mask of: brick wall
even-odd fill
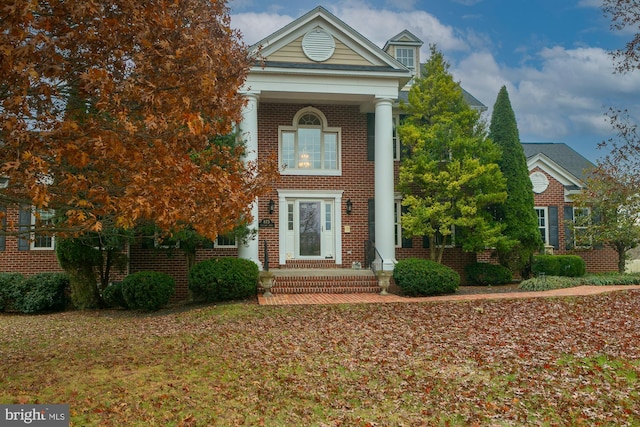
[[[18,238],[14,236],[6,236],[5,245],[5,250],[0,252],[0,272],[16,272],[28,276],[39,273],[48,272],[60,272],[62,271],[57,260],[56,255],[54,250],[36,250],[22,251],[18,250]],[[7,224],[18,224],[19,214],[17,209],[8,209],[6,213],[6,220]]]

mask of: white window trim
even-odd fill
[[[545,235],[545,239],[544,244],[549,244],[549,220],[548,207],[544,206],[535,206],[534,209],[536,209],[536,214],[537,214],[537,210],[542,210],[544,213],[544,217],[545,223],[544,227]],[[538,214],[536,217],[538,221],[538,228],[540,231],[541,227],[539,225],[539,217]]]
[[[411,70],[415,71],[416,67],[416,49],[411,47],[396,47],[396,55],[395,59],[402,63],[406,67]],[[413,66],[409,66],[404,64],[399,58],[399,51],[401,50],[405,50],[411,52],[412,56],[413,64]]]
[[[326,176],[342,176],[341,150],[342,144],[340,127],[329,127],[325,115],[319,110],[313,107],[305,107],[297,112],[292,121],[292,126],[284,126],[282,125],[278,127],[278,160],[281,167],[281,175],[303,175]],[[319,117],[322,123],[321,131],[321,135],[332,133],[337,134],[337,150],[336,155],[337,169],[306,169],[290,168],[283,164],[282,157],[283,157],[282,148],[282,134],[285,132],[293,132],[297,136],[297,130],[300,128],[298,124],[300,117],[306,114],[313,114]]]
[[[31,224],[33,231],[30,235],[30,250],[35,251],[46,251],[55,250],[55,234],[50,235],[51,241],[51,246],[36,246],[36,240],[38,233],[36,230],[37,217],[36,214],[37,211],[44,212],[50,212],[54,215],[54,211],[51,209],[33,209],[31,213]]]
[[[235,238],[234,239],[234,244],[232,245],[222,245],[218,243],[218,235],[214,241],[214,248],[238,248],[238,241],[237,237]]]
[[[393,142],[395,149],[394,161],[401,161],[401,149],[400,138],[398,132],[398,128],[400,124],[400,114],[393,114]]]

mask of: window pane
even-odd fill
[[[330,134],[324,134],[324,169],[337,169],[337,135],[334,133]]]
[[[413,49],[403,48],[396,48],[396,59],[408,68],[413,69],[414,67],[414,62]]]
[[[304,128],[298,130],[298,168],[305,169],[319,169],[321,166],[321,141],[320,139],[321,133],[320,129],[308,129]]]
[[[231,235],[229,236],[218,236],[216,243],[217,243],[217,246],[231,246],[235,247],[236,245],[236,240],[235,236]]]
[[[295,154],[295,134],[292,132],[282,132],[282,162],[283,166],[290,167],[296,167],[294,162]]]
[[[38,209],[36,215],[34,213],[33,222],[37,229],[46,227],[52,224],[52,220],[54,216],[55,212],[54,210],[43,209]],[[49,234],[38,233],[36,232],[33,237],[33,248],[54,248],[54,240],[53,235]]]

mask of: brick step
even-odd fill
[[[277,294],[320,293],[376,293],[380,292],[377,279],[373,273],[369,270],[329,269],[297,269],[293,270],[289,269],[284,269],[280,270],[271,270],[274,274],[274,282],[271,292]]]

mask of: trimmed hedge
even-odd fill
[[[245,259],[228,257],[221,257],[206,260],[196,264],[189,272],[189,288],[193,294],[194,299],[209,302],[243,299],[256,294],[259,277],[259,268],[253,261]]]
[[[127,307],[134,309],[142,309],[150,311],[154,311],[166,305],[175,291],[175,280],[167,274],[161,272],[149,271],[141,271],[125,277],[122,283],[122,295]]]
[[[19,273],[0,273],[0,311],[14,308],[14,302],[19,296],[19,285],[25,277]]]
[[[542,273],[549,276],[580,277],[586,275],[586,265],[583,259],[576,255],[535,255],[532,265],[532,272],[536,277]]]
[[[505,266],[487,263],[476,262],[466,265],[464,269],[467,280],[472,284],[479,285],[502,285],[510,283],[513,279],[512,272]]]
[[[396,283],[401,289],[403,294],[409,296],[420,296],[437,295],[455,293],[459,286],[460,282],[460,277],[458,273],[448,267],[430,260],[412,258],[398,261],[393,272],[393,277]]]
[[[20,278],[20,275],[14,275],[8,278],[9,288],[7,293],[8,297],[8,308],[25,313],[29,314],[47,311],[64,310],[67,302],[67,295],[69,287],[69,278],[67,274],[63,273],[41,273],[24,278]]]

